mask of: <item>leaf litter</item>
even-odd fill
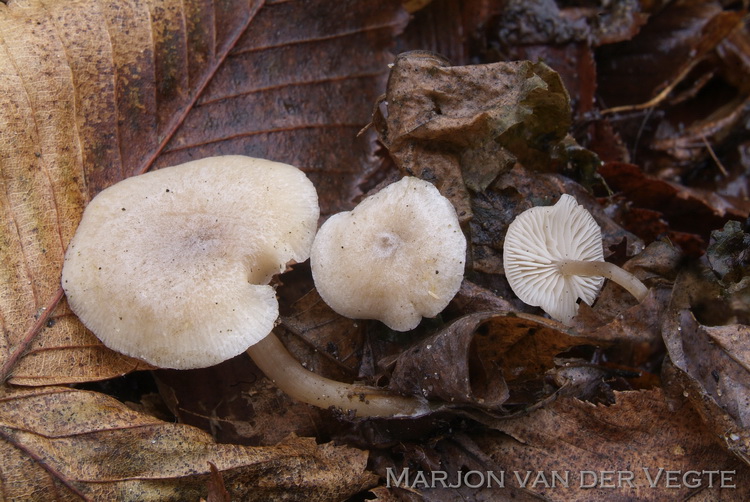
[[[266,38],[255,48],[247,36],[233,46],[220,44],[210,61],[223,49],[234,49],[235,60],[213,67],[207,90],[191,88],[190,78],[203,70],[186,66],[172,89],[160,88],[158,114],[145,117],[127,101],[113,106],[120,117],[167,131],[170,118],[183,109],[185,124],[161,147],[140,146],[118,170],[86,172],[98,163],[78,165],[79,201],[63,205],[72,227],[61,234],[66,242],[86,197],[124,175],[153,154],[157,168],[193,155],[226,152],[282,157],[294,137],[318,157],[300,163],[315,179],[327,212],[350,207],[363,192],[397,172],[423,177],[436,184],[457,208],[470,241],[469,264],[461,292],[441,316],[406,334],[392,332],[375,322],[345,320],[331,311],[314,292],[305,263],[280,278],[278,290],[284,307],[278,333],[307,367],[340,379],[384,386],[398,393],[423,395],[445,404],[432,416],[416,420],[353,421],[333,411],[312,409],[281,394],[243,356],[208,370],[155,373],[161,397],[174,416],[211,434],[135,412],[102,394],[45,385],[102,379],[140,369],[136,362],[115,360],[68,313],[55,315],[15,370],[13,383],[38,386],[26,389],[4,386],[2,421],[4,491],[26,495],[51,491],[65,499],[77,497],[226,499],[226,490],[236,498],[342,499],[367,489],[378,500],[537,499],[558,500],[660,500],[674,496],[699,500],[748,499],[748,370],[747,141],[738,130],[746,116],[746,66],[740,65],[748,37],[741,10],[715,2],[615,2],[605,7],[589,1],[575,7],[541,0],[526,8],[518,1],[494,10],[469,1],[464,12],[474,59],[454,65],[444,57],[424,51],[401,54],[394,62],[384,97],[377,101],[374,83],[384,81],[385,50],[365,69],[352,53],[341,52],[353,74],[372,75],[372,85],[343,116],[305,107],[323,81],[352,83],[343,66],[307,68],[308,81],[283,72],[251,89],[231,75],[252,75],[263,61],[302,61],[289,52],[300,40],[274,39],[272,19],[293,18],[295,2],[265,6],[247,17]],[[583,306],[572,327],[562,326],[519,302],[510,291],[502,269],[502,245],[506,226],[525,208],[554,202],[563,193],[573,193],[602,226],[606,258],[630,269],[652,289],[640,306],[610,283],[592,308]],[[468,471],[505,473],[506,487],[388,486],[389,475],[421,470],[455,476]],[[435,48],[426,35],[443,20],[435,4],[418,11],[398,43],[404,48]],[[359,138],[362,156],[349,147],[341,159],[331,155],[334,136],[315,129],[359,130],[368,117],[360,112],[377,103],[370,131]],[[264,127],[235,116],[228,102],[256,92],[270,94],[252,105],[277,121]],[[373,25],[374,44],[382,49],[405,22],[396,8]],[[615,72],[633,57],[659,71],[630,70],[632,79],[652,74],[652,86],[628,84]],[[93,456],[123,459],[125,472],[107,472],[109,461],[90,473],[82,463]],[[28,317],[10,317],[4,351],[9,352]],[[15,266],[3,270],[18,297],[31,298]],[[38,291],[49,290],[55,276],[53,266],[34,280]],[[38,207],[22,204],[28,215],[45,214],[46,196],[38,191]],[[45,220],[37,247],[54,237],[54,223]],[[735,488],[722,488],[715,472],[733,472]],[[315,40],[315,23],[298,22],[300,36]],[[202,51],[200,32],[185,32],[191,50]],[[153,75],[162,83],[171,73],[159,57]],[[352,97],[354,88],[336,84],[324,91]],[[676,20],[688,27],[683,33],[663,29]],[[101,140],[102,154],[113,154],[113,139]],[[574,477],[568,487],[551,472]],[[174,96],[199,96],[195,106]],[[373,130],[387,151],[374,149]],[[144,444],[141,455],[121,455]],[[261,496],[242,490],[261,485]],[[337,42],[317,49],[335,53]],[[456,48],[463,42],[454,36],[446,42]],[[24,152],[33,161],[34,142]],[[157,51],[170,52],[166,39]],[[136,61],[127,71],[143,71]]]

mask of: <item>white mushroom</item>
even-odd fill
[[[274,288],[268,284],[273,275],[283,272],[290,261],[300,262],[308,258],[319,216],[318,200],[314,187],[301,170],[285,164],[239,156],[227,156],[203,159],[129,178],[101,192],[88,204],[77,231],[67,248],[61,280],[72,311],[107,347],[163,368],[185,369],[211,366],[247,351],[262,370],[280,389],[297,399],[317,406],[347,409],[360,416],[417,416],[428,412],[430,407],[424,399],[395,396],[379,389],[336,382],[304,369],[271,331],[279,314]]]
[[[394,330],[403,331],[415,328],[423,317],[434,317],[444,309],[459,289],[464,273],[466,243],[454,207],[432,184],[414,177],[406,177],[364,200],[351,211],[337,214],[327,220],[316,236],[311,254],[311,266],[316,288],[325,302],[341,315],[356,319],[378,319]]]
[[[271,332],[279,311],[274,289],[268,284],[272,276],[283,271],[289,262],[307,260],[319,217],[317,195],[312,184],[300,170],[288,165],[236,155],[203,159],[125,179],[98,194],[87,207],[65,255],[62,282],[70,306],[86,326],[108,347],[160,367],[184,369],[211,366],[241,353]]]
[[[564,194],[554,206],[532,208],[519,215],[508,228],[504,246],[504,266],[506,277],[514,293],[527,304],[540,307],[553,318],[565,324],[569,324],[578,311],[578,298],[590,305],[594,302],[605,278],[612,280],[628,290],[640,303],[645,297],[648,290],[635,276],[612,264],[604,261],[601,232],[600,228],[588,211],[577,203],[572,196]]]

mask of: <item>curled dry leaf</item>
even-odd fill
[[[57,387],[37,390],[0,389],[0,467],[3,495],[10,499],[70,500],[74,496],[94,500],[196,500],[207,495],[211,472],[210,464],[215,465],[234,500],[326,500],[343,499],[373,484],[373,476],[366,471],[367,453],[359,450],[327,444],[317,445],[313,439],[291,438],[275,447],[247,447],[214,443],[209,435],[193,427],[162,422],[152,417],[134,412],[112,398],[100,394]]]
[[[558,75],[544,64],[526,61],[470,66],[450,66],[449,62],[436,54],[417,51],[398,55],[391,72],[384,103],[374,112],[373,123],[379,136],[400,168],[407,173],[435,183],[444,195],[452,201],[462,222],[467,221],[472,215],[467,188],[481,192],[501,173],[511,168],[518,159],[534,169],[546,170],[554,146],[566,136],[570,121],[569,97]]]
[[[394,362],[395,366],[390,379],[390,388],[397,392],[421,395],[428,399],[442,401],[451,405],[471,405],[483,408],[497,408],[509,398],[507,386],[495,361],[485,358],[486,354],[478,349],[474,341],[477,329],[489,316],[485,314],[474,314],[459,319],[415,346],[398,355]]]
[[[558,322],[532,315],[501,312],[481,312],[464,316],[395,357],[389,365],[393,366],[389,387],[396,392],[419,395],[454,406],[501,412],[504,404],[533,405],[547,397],[552,389],[544,391],[545,373],[556,366],[555,356],[574,347],[585,345],[608,345],[608,341],[577,334]]]
[[[109,2],[94,0],[67,2],[28,0],[0,5],[0,35],[7,50],[0,55],[0,156],[2,163],[0,214],[5,223],[0,230],[0,320],[0,361],[9,363],[13,383],[31,385],[97,380],[119,375],[145,366],[107,351],[77,320],[64,303],[52,313],[59,284],[63,254],[88,200],[106,186],[145,170],[216,154],[243,154],[290,163],[304,169],[317,186],[324,213],[344,208],[359,194],[359,182],[373,165],[368,138],[356,139],[385,80],[390,55],[386,48],[407,19],[398,1],[341,3],[322,1],[250,2],[244,0],[184,2],[170,0]],[[25,349],[24,334],[37,338],[17,365],[9,357]],[[41,316],[40,327],[34,327],[35,316]]]

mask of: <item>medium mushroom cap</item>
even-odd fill
[[[564,194],[554,206],[532,208],[520,214],[510,225],[506,234],[504,248],[504,267],[506,276],[514,293],[527,304],[540,307],[553,318],[568,325],[578,310],[577,298],[591,305],[595,299],[605,278],[594,276],[565,275],[559,269],[564,261],[604,261],[601,232],[600,228],[588,211],[577,203],[574,197]]]
[[[76,233],[67,248],[61,280],[69,304],[81,321],[109,348],[160,367],[184,369],[211,366],[239,354],[271,332],[279,311],[274,289],[268,284],[272,276],[283,271],[288,262],[307,260],[319,217],[318,199],[313,185],[299,169],[289,165],[241,156],[223,156],[203,159],[125,179],[99,193],[86,208]]]
[[[364,200],[351,211],[337,214],[327,220],[316,236],[311,254],[311,267],[317,290],[325,302],[341,315],[357,319],[378,319],[394,330],[405,331],[415,328],[423,316],[433,317],[443,310],[459,289],[464,273],[466,243],[454,207],[431,183],[412,177],[406,177]]]

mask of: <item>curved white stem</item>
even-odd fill
[[[559,269],[562,274],[567,275],[592,276],[604,277],[615,282],[631,293],[640,303],[644,300],[648,292],[648,290],[642,282],[633,275],[621,268],[613,264],[602,261],[586,261],[564,260],[559,263]]]
[[[426,400],[416,397],[407,397],[391,394],[377,388],[353,384],[347,384],[326,378],[306,369],[289,353],[284,344],[271,332],[267,337],[249,348],[247,352],[256,364],[277,387],[296,400],[322,408],[334,407],[346,411],[353,411],[357,417],[417,417],[429,413],[432,408]]]

